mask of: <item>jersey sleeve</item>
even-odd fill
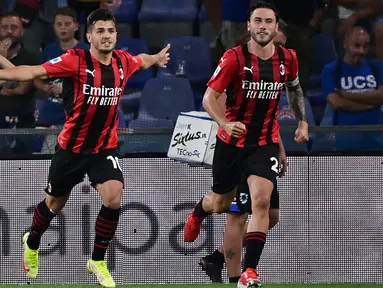
[[[321,74],[321,90],[322,94],[326,97],[328,97],[328,95],[335,92],[336,85],[336,81],[334,78],[334,69],[335,69],[334,65],[331,65],[334,63],[332,63],[325,66],[324,67]]]
[[[288,77],[286,80],[286,86],[290,88],[297,86],[299,83],[299,65],[295,50],[289,49],[290,55],[291,55],[290,70],[290,74],[289,72]]]
[[[207,84],[208,87],[219,93],[223,93],[238,72],[238,64],[239,66],[238,59],[236,53],[233,49],[229,49],[231,50],[226,51],[220,61],[214,73]]]
[[[75,74],[77,73],[78,69],[79,61],[77,53],[73,50],[68,50],[68,52],[58,57],[48,61],[41,65],[47,70],[48,74],[48,78],[59,78],[70,77]]]
[[[131,76],[133,74],[137,71],[139,70],[142,65],[142,61],[141,57],[137,56],[134,56],[127,52],[122,50],[120,50],[120,51],[126,60],[127,61],[126,64],[127,77]]]

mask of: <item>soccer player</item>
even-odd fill
[[[208,88],[204,96],[203,103],[205,109],[220,126],[217,135],[217,140],[213,162],[213,191],[206,194],[198,203],[187,219],[184,229],[184,242],[193,242],[198,237],[204,218],[210,214],[227,212],[235,195],[235,190],[240,180],[243,171],[246,175],[251,197],[253,213],[249,222],[246,237],[245,269],[238,283],[238,288],[257,287],[261,286],[261,281],[256,270],[266,239],[266,234],[269,227],[269,211],[270,199],[278,171],[279,137],[279,126],[276,115],[282,90],[286,84],[290,104],[299,122],[295,135],[295,142],[300,143],[308,142],[308,126],[306,118],[304,95],[299,83],[298,70],[298,62],[294,51],[275,45],[272,41],[278,29],[278,16],[275,8],[270,4],[260,1],[250,8],[248,26],[251,36],[250,41],[242,46],[238,46],[225,52],[217,68],[208,84]],[[225,114],[220,108],[217,100],[226,88],[228,95]]]
[[[108,9],[100,9],[91,13],[87,20],[87,38],[90,44],[90,50],[76,49],[70,50],[64,55],[38,66],[21,66],[0,71],[0,79],[7,80],[25,81],[37,78],[64,78],[63,87],[63,100],[66,113],[66,122],[62,131],[58,137],[58,145],[50,166],[48,184],[46,188],[47,197],[36,206],[30,231],[24,235],[23,269],[28,277],[35,278],[38,273],[38,251],[41,237],[48,228],[53,218],[63,209],[73,187],[82,181],[86,173],[92,184],[102,197],[103,204],[97,218],[95,228],[96,234],[92,256],[87,263],[88,272],[95,274],[99,283],[105,287],[115,287],[115,283],[108,271],[104,256],[109,244],[113,238],[118,225],[124,180],[116,150],[118,139],[117,133],[119,104],[128,79],[135,72],[140,69],[146,69],[153,65],[165,67],[169,60],[168,45],[156,55],[141,54],[137,56],[133,56],[126,52],[114,49],[117,38],[115,16]]]
[[[222,283],[222,273],[223,265],[226,261],[227,272],[229,279],[229,283],[234,283],[238,282],[241,272],[241,262],[243,239],[237,236],[243,233],[246,235],[248,215],[251,214],[251,205],[250,194],[247,183],[246,177],[242,176],[241,181],[237,188],[236,196],[230,207],[230,209],[227,214],[224,237],[224,244],[222,245],[212,253],[201,258],[199,263],[213,283]],[[273,228],[279,221],[279,193],[275,183],[271,198],[269,214],[269,230]],[[286,153],[282,141],[279,135],[279,141],[280,153],[279,151],[280,172],[279,176],[282,177],[286,173],[288,165]],[[284,29],[285,25],[281,20],[279,24],[279,29],[273,40],[274,44],[284,46],[287,39]],[[219,103],[225,112],[226,93],[219,98]],[[239,44],[243,44],[249,41],[251,33],[247,32]]]

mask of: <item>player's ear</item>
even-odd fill
[[[89,43],[91,43],[91,37],[92,39],[91,34],[92,33],[87,32],[86,35],[86,37]]]
[[[247,31],[250,31],[250,21],[247,21]]]
[[[278,32],[279,30],[279,21],[278,23],[277,21],[276,26],[275,32]]]

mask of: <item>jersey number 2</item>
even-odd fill
[[[271,157],[270,160],[273,164],[271,167],[271,170],[278,174],[279,173],[278,164],[279,166],[278,159],[275,157]]]
[[[118,157],[108,156],[107,159],[112,161],[113,167],[115,169],[120,169],[118,170],[122,171],[121,166],[120,166]]]

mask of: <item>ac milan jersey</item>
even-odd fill
[[[249,52],[247,45],[242,46],[238,46],[225,52],[220,61],[219,65],[207,85],[218,93],[222,93],[226,90],[227,97],[225,114],[228,120],[232,122],[239,121],[246,125],[246,131],[238,138],[232,137],[220,126],[216,136],[226,143],[241,147],[262,146],[271,143],[278,143],[279,125],[276,116],[278,112],[279,102],[284,86],[294,87],[299,84],[298,69],[298,63],[295,51],[278,46],[275,46],[275,53],[270,59],[264,60]]]
[[[77,49],[73,49],[59,57],[51,60],[42,65],[47,70],[49,78],[63,78],[63,101],[66,119],[63,130],[58,137],[58,143],[65,150],[76,153],[89,154],[94,154],[106,149],[112,149],[117,147],[118,141],[117,129],[119,120],[118,115],[119,104],[129,77],[140,68],[142,61],[140,57],[135,57],[124,51],[120,50],[114,50],[111,65],[104,65],[92,57],[89,50]]]

